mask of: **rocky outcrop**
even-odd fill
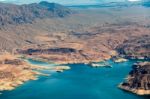
[[[35,49],[29,48],[31,49],[18,49],[16,52],[16,54],[21,54],[26,56],[26,58],[32,58],[34,60],[44,61],[49,62],[53,62],[59,64],[75,63],[87,63],[91,61],[98,61],[101,59],[97,57],[101,56],[99,54],[89,53],[89,54],[77,49],[71,48],[57,48],[41,49],[39,48]]]
[[[51,54],[60,53],[64,54],[71,53],[76,53],[77,52],[76,49],[70,48],[53,48],[49,49],[34,49],[20,50],[16,51],[20,54],[25,54],[32,55],[45,54]]]
[[[129,74],[128,78],[127,76],[127,81],[124,82],[120,84],[119,88],[120,86],[120,88],[125,90],[128,91],[135,93],[139,95],[150,95],[150,62],[144,62],[142,63],[137,63],[132,66],[132,70]]]

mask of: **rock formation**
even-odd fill
[[[135,93],[139,95],[150,95],[150,62],[145,62],[141,63],[138,63],[133,65],[132,67],[132,71],[130,72],[128,78],[127,76],[127,81],[124,82],[120,84],[119,88],[120,86],[120,88],[125,90],[128,91]]]

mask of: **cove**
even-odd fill
[[[121,90],[117,87],[119,83],[121,83],[127,75],[131,69],[132,64],[136,62],[138,60],[130,60],[126,62],[122,63],[115,63],[110,60],[109,59],[109,63],[114,67],[112,68],[92,68],[88,65],[82,64],[70,64],[68,65],[72,68],[71,69],[62,73],[58,73],[53,71],[42,71],[42,72],[51,74],[51,76],[50,77],[40,76],[38,80],[33,81],[29,81],[13,90],[14,91],[5,91],[1,96],[0,94],[0,99],[149,99],[149,97],[143,96],[138,96]],[[29,59],[30,63],[42,66],[56,66],[47,63],[30,60]]]

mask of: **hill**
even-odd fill
[[[0,27],[5,26],[11,24],[15,25],[19,24],[28,23],[32,23],[35,19],[39,18],[38,19],[48,18],[57,17],[63,17],[67,16],[73,12],[68,8],[61,5],[54,3],[50,3],[46,2],[42,1],[44,2],[29,4],[20,5],[10,4],[0,3]]]

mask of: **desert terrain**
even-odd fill
[[[48,4],[44,2],[45,3],[19,6],[15,5],[11,5],[12,9],[7,9],[8,5],[2,4],[0,5],[5,5],[0,7],[0,18],[1,22],[0,27],[0,50],[1,54],[8,53],[12,55],[20,55],[26,58],[31,58],[36,60],[40,60],[48,62],[53,62],[58,64],[79,63],[84,63],[97,62],[110,59],[114,56],[122,56],[129,59],[150,59],[150,16],[149,7],[139,6],[134,5],[127,7],[115,7],[93,8],[81,8],[79,7],[67,8],[63,6],[55,4]],[[12,74],[17,68],[13,68],[12,66],[6,66],[0,65],[1,75],[6,75],[0,80],[3,84],[3,79],[12,79]],[[31,79],[35,77],[33,71],[29,69],[28,74],[31,74],[31,78],[26,79]],[[23,72],[27,72],[23,69],[24,67],[22,65],[21,70]],[[6,70],[12,67],[9,71],[4,71]],[[53,6],[49,8],[49,5]],[[18,10],[21,8],[23,10]],[[28,11],[28,14],[25,12]],[[21,73],[19,72],[17,75]],[[5,60],[5,58],[2,59]]]

